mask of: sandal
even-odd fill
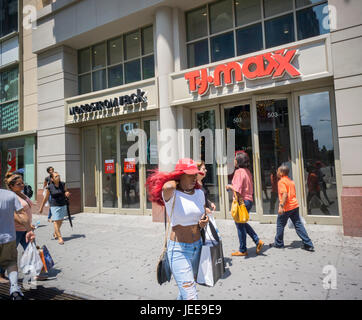
[[[52,240],[57,240],[59,238],[54,234],[52,234]]]

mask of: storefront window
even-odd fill
[[[214,158],[211,164],[209,157],[213,155],[205,153],[210,151],[206,148],[210,142],[206,136],[201,136],[200,142],[201,154],[201,159],[196,159],[199,160],[205,161],[205,166],[207,170],[206,176],[203,180],[203,184],[204,188],[208,190],[209,200],[216,205],[216,211],[220,211],[219,190],[219,181],[217,175],[217,164]],[[213,151],[216,148],[215,143],[216,116],[214,109],[213,110],[196,113],[196,128],[202,133],[203,129],[208,129],[212,130],[212,135]],[[193,156],[196,157],[196,155]]]
[[[152,174],[152,170],[157,170],[159,161],[158,157],[157,134],[157,121],[151,120],[147,120],[145,121],[144,122],[144,130],[146,134],[147,138],[147,164],[145,165],[146,173],[146,179]],[[147,209],[152,209],[152,203],[148,200],[147,193],[146,194],[146,205]]]
[[[34,164],[35,156],[35,138],[31,136],[31,137],[20,138],[8,140],[4,140],[0,141],[0,177],[1,179],[0,184],[1,188],[6,188],[3,181],[7,172],[13,172],[22,169],[24,180],[24,182],[30,186],[33,191],[33,195],[32,199],[36,199],[35,180],[35,168]]]
[[[217,33],[231,28],[233,27],[232,10],[232,2],[229,0],[224,0],[211,4],[209,8],[210,12],[210,30],[211,34]]]
[[[106,64],[106,45],[107,44],[103,43],[92,47],[92,70],[97,70],[101,68],[105,68]]]
[[[190,44],[187,46],[188,58],[188,67],[190,68],[201,65],[209,63],[209,55],[208,44],[208,40],[204,40]]]
[[[279,166],[284,165],[289,166],[289,177],[293,179],[292,170],[291,151],[288,112],[288,102],[285,98],[280,100],[269,100],[257,102],[257,115],[260,157],[260,172],[262,192],[262,202],[264,214],[277,214],[278,210],[277,179],[276,174]]]
[[[225,122],[225,126],[226,130],[235,130],[235,151],[242,151],[246,152],[249,156],[250,160],[250,170],[253,174],[253,152],[252,143],[251,124],[250,105],[248,104],[225,109],[224,114]],[[228,211],[230,210],[233,199],[233,195],[231,191],[229,193],[229,204]],[[228,175],[228,184],[231,184],[234,173]],[[250,211],[255,212],[255,206],[254,205]]]
[[[143,79],[146,79],[154,77],[154,56],[152,55],[153,56],[149,56],[142,59],[142,67]]]
[[[261,6],[260,0],[239,0],[235,2],[236,24],[237,26],[241,26],[247,24],[257,21],[261,19],[261,10],[260,6]]]
[[[5,102],[15,100],[19,99],[18,98],[18,67],[5,71],[1,72],[0,76],[1,78],[0,88],[1,92],[0,98],[0,102]]]
[[[264,16],[265,18],[273,16],[284,13],[293,9],[293,0],[264,0]]]
[[[153,26],[148,26],[122,36],[95,45],[90,48],[86,48],[78,51],[78,74],[79,94],[83,94],[94,91],[110,88],[137,81],[154,77],[154,63]]]
[[[203,37],[207,36],[208,35],[207,26],[207,10],[206,6],[203,7],[186,13],[187,29],[187,40],[189,41]]]
[[[258,51],[263,49],[262,29],[262,25],[261,24],[257,24],[255,25],[249,26],[244,28],[238,29],[236,33],[237,39],[237,54],[240,55],[247,54],[249,53]]]
[[[300,118],[302,135],[303,157],[304,166],[307,209],[309,215],[331,215],[338,216],[338,199],[333,138],[329,92],[323,92],[311,94],[303,95],[299,97]]]
[[[108,65],[112,65],[117,64],[123,61],[123,46],[122,37],[119,37],[119,38],[108,41]]]
[[[153,30],[152,26],[150,27],[149,27],[142,29],[142,54],[144,55],[152,53],[154,51],[153,34]]]
[[[120,153],[121,157],[120,162],[121,167],[122,197],[122,208],[140,208],[140,193],[139,168],[140,166],[138,162],[136,165],[136,158],[128,158],[128,149],[139,139],[135,138],[136,141],[129,138],[133,135],[133,130],[138,128],[138,123],[136,122],[127,123],[121,124],[120,129]]]
[[[140,56],[140,35],[138,31],[137,31],[135,32],[134,32],[125,36],[125,60],[127,60],[135,58]]]
[[[0,5],[0,37],[2,37],[8,34],[18,30],[18,1],[16,0],[1,0]]]
[[[118,86],[123,84],[123,65],[119,65],[108,69],[108,83],[110,88],[113,87]]]
[[[328,2],[323,0],[221,0],[206,5],[200,8],[186,12],[186,21],[188,68],[194,67],[218,61],[232,57],[246,54],[308,38],[328,33],[330,29],[325,29],[323,25],[328,13],[323,13],[323,9],[327,6]],[[222,31],[227,33],[219,35]],[[233,49],[236,44],[236,50]]]
[[[211,56],[212,62],[213,62],[230,58],[234,56],[235,55],[234,50],[234,39],[233,32],[228,33],[224,34],[211,38]]]
[[[102,159],[101,163],[102,167],[102,188],[103,208],[118,208],[117,179],[116,167],[117,159],[117,135],[116,126],[101,127],[101,151]]]
[[[93,91],[102,90],[106,88],[106,70],[104,69],[105,70],[100,70],[92,73],[93,85]]]
[[[91,69],[91,62],[90,55],[91,51],[90,48],[86,48],[88,49],[81,50],[79,51],[78,56],[78,73],[82,73],[89,72]]]
[[[295,40],[294,33],[294,29],[293,14],[288,14],[288,15],[280,17],[270,20],[266,21],[265,25],[266,47],[268,48],[277,46],[292,42]]]
[[[4,134],[8,133],[17,132],[19,127],[19,118],[18,95],[18,67],[1,72],[0,75],[0,114],[0,134]]]
[[[139,60],[135,60],[130,62],[125,63],[125,83],[128,83],[137,81],[141,80],[140,62]]]
[[[90,92],[91,92],[91,74],[85,74],[87,75],[79,76],[78,80],[79,92],[80,94],[84,94]]]
[[[310,37],[317,36],[323,34],[329,33],[329,27],[325,28],[326,24],[324,23],[325,19],[328,19],[328,11],[324,14],[324,9],[328,4],[323,4],[317,6],[311,7],[297,12],[298,39],[305,39]]]

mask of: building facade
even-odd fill
[[[5,188],[3,180],[8,171],[12,172],[23,168],[24,180],[36,191],[36,160],[37,122],[37,62],[36,55],[32,53],[32,27],[28,20],[24,21],[23,9],[30,5],[40,9],[42,5],[41,1],[0,0],[1,17],[0,40],[0,187]],[[35,191],[32,200],[36,199]]]
[[[272,0],[172,1],[58,0],[37,11],[36,25],[32,29],[32,55],[36,56],[37,68],[37,127],[37,196],[40,201],[47,166],[53,165],[72,191],[73,211],[152,215],[155,222],[162,219],[162,211],[148,202],[144,185],[150,169],[172,170],[177,159],[187,156],[205,161],[208,173],[204,181],[216,206],[216,217],[230,219],[231,195],[224,189],[233,176],[230,166],[235,151],[243,150],[249,154],[254,178],[254,205],[250,219],[266,223],[276,222],[278,204],[275,171],[282,163],[290,166],[290,175],[295,181],[302,214],[308,223],[329,224],[343,224],[345,235],[362,236],[362,171],[361,158],[362,114],[359,101],[361,94],[361,28],[362,6],[360,1]]]

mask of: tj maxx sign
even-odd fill
[[[224,84],[234,84],[234,78],[237,83],[243,82],[245,78],[249,80],[252,80],[271,77],[273,79],[278,79],[283,77],[286,72],[293,78],[296,78],[302,75],[291,63],[298,52],[297,50],[284,49],[273,52],[267,53],[253,57],[247,58],[242,64],[237,61],[219,65],[215,67],[212,76],[208,67],[198,70],[189,72],[184,75],[184,77],[188,82],[189,90],[192,92],[196,92],[201,96],[205,95],[208,91],[210,84],[216,87],[220,87],[223,85],[222,80],[222,74],[224,77]]]

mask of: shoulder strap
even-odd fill
[[[173,203],[171,212],[167,228],[165,234],[164,248],[166,249],[167,247],[167,241],[170,225],[174,209],[175,205],[176,197],[176,190],[175,190]],[[166,206],[165,208],[165,224],[166,222]]]

